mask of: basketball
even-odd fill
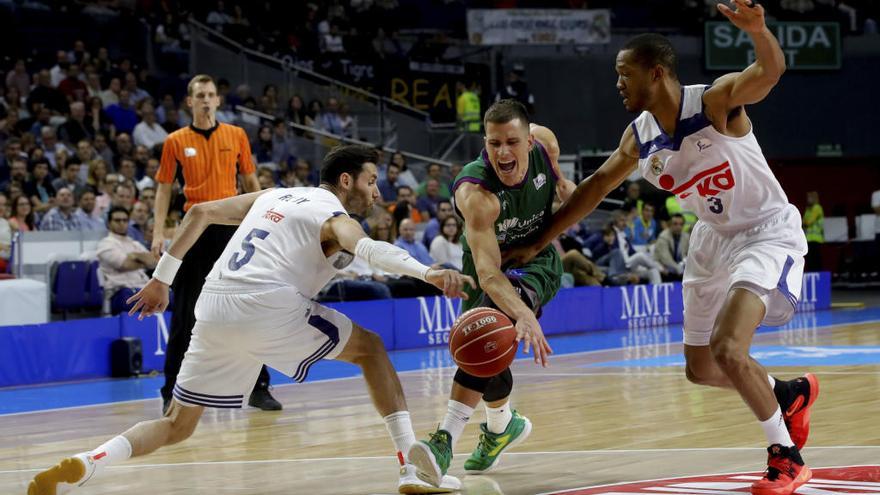
[[[515,341],[516,333],[513,322],[504,314],[496,309],[481,307],[464,312],[455,322],[450,332],[449,345],[450,353],[459,367],[469,374],[480,377],[491,377],[500,373],[510,366],[516,354],[517,345]]]

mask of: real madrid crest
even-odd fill
[[[663,172],[664,164],[662,160],[660,159],[658,155],[655,154],[650,157],[650,165],[652,173],[656,176],[658,176]]]

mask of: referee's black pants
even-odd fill
[[[183,358],[189,346],[195,321],[194,308],[203,286],[206,277],[236,231],[237,226],[210,225],[187,253],[183,260],[172,287],[174,292],[173,310],[168,342],[166,348],[166,358],[164,367],[165,383],[161,390],[163,399],[170,399],[173,391]],[[269,373],[264,365],[254,389],[267,388],[269,384]]]

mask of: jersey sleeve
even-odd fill
[[[251,151],[250,143],[244,130],[240,128],[236,128],[238,131],[240,144],[239,147],[240,151],[239,158],[239,174],[245,175],[255,173],[256,169]]]
[[[156,181],[165,184],[169,184],[173,182],[175,178],[178,164],[177,153],[177,141],[174,139],[166,139],[166,140],[163,146],[159,169],[156,174]]]

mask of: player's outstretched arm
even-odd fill
[[[756,60],[741,72],[727,74],[717,79],[703,97],[709,110],[721,112],[725,116],[731,110],[744,105],[754,104],[764,99],[778,82],[786,68],[785,57],[777,40],[766,26],[763,7],[748,0],[731,0],[732,9],[723,4],[718,4],[718,10],[730,20],[735,26],[748,33],[754,45]]]
[[[532,245],[515,249],[505,253],[504,262],[524,263],[530,260],[567,229],[591,213],[607,194],[617,187],[630,175],[638,164],[638,149],[631,125],[624,132],[618,147],[596,172],[582,181],[576,188],[569,199],[554,215],[550,224],[541,233],[540,237]]]
[[[256,192],[195,205],[189,209],[175,234],[173,241],[156,266],[152,279],[139,291],[127,300],[127,304],[133,304],[128,315],[133,315],[140,311],[139,320],[164,311],[168,304],[168,291],[183,258],[210,224],[239,225],[244,218],[256,199],[267,191]]]
[[[422,264],[410,256],[408,252],[399,247],[386,242],[373,240],[367,236],[358,222],[347,216],[338,216],[328,220],[327,224],[331,230],[332,238],[336,240],[341,248],[362,258],[372,266],[387,272],[405,275],[425,281],[441,289],[447,297],[467,298],[467,294],[463,292],[464,283],[476,287],[473,279],[454,270],[440,269],[433,269]]]

